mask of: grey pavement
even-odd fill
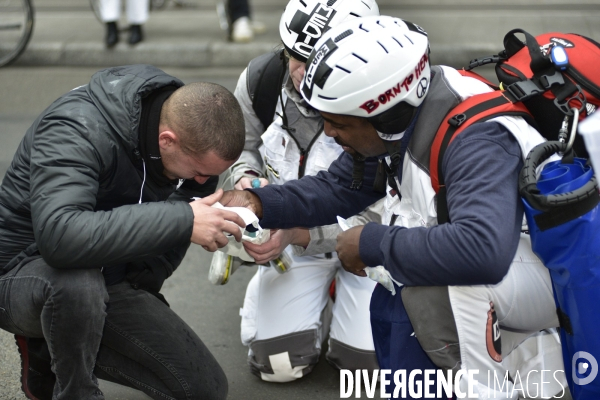
[[[220,28],[214,0],[169,0],[165,9],[153,11],[144,27],[147,40],[134,47],[121,43],[109,50],[103,46],[104,27],[94,16],[86,0],[36,0],[36,11],[34,34],[26,51],[17,61],[17,65],[92,66],[104,66],[140,63],[181,67],[244,67],[251,58],[275,48],[279,42],[278,22],[287,0],[253,0],[253,18],[266,24],[266,32],[249,44],[228,43],[225,32]],[[505,33],[512,28],[522,28],[534,34],[550,31],[574,32],[598,39],[600,35],[600,0],[574,0],[570,1],[548,0],[384,0],[379,2],[382,14],[401,17],[423,26],[429,32],[433,63],[462,67],[470,59],[499,51]]]
[[[278,20],[286,0],[252,0],[255,19],[266,23],[267,31],[248,44],[230,44],[219,26],[214,1],[194,0],[179,8],[171,1],[165,10],[153,11],[145,28],[146,40],[134,48],[122,43],[111,51],[103,47],[104,28],[94,17],[85,0],[37,0],[36,24],[33,37],[27,50],[13,66],[0,69],[0,177],[4,173],[25,130],[37,115],[59,95],[87,81],[98,67],[142,62],[154,64],[187,82],[207,80],[219,83],[233,90],[238,75],[250,59],[278,45]],[[383,14],[398,16],[422,25],[430,35],[433,62],[461,67],[472,58],[497,52],[507,31],[519,27],[536,34],[548,31],[576,32],[600,40],[600,0],[522,0],[384,0],[379,2]],[[239,341],[239,309],[242,304],[245,287],[253,273],[254,269],[242,269],[235,274],[228,285],[217,287],[210,285],[206,277],[211,255],[197,246],[192,246],[178,271],[165,284],[164,293],[173,308],[200,335],[228,375],[230,388],[229,399],[280,399],[296,400],[310,398],[330,400],[339,398],[339,373],[322,360],[310,375],[296,382],[285,384],[264,383],[252,375],[246,365],[246,349]],[[19,390],[19,360],[11,335],[0,329],[0,400],[25,399]],[[149,398],[139,392],[101,381],[107,400],[140,400]]]

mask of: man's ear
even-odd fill
[[[170,130],[166,129],[162,129],[164,130],[159,131],[159,135],[158,139],[159,147],[165,149],[178,143],[178,138],[176,134]]]

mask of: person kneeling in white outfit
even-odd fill
[[[249,284],[241,314],[241,341],[249,347],[249,362],[252,372],[267,381],[287,382],[300,378],[310,372],[319,359],[322,343],[329,329],[329,348],[326,359],[337,368],[364,369],[376,369],[377,364],[370,327],[368,305],[375,283],[352,275],[344,271],[335,253],[312,255],[297,255],[289,245],[297,234],[308,236],[308,230],[273,230],[271,240],[263,245],[246,244],[246,249],[259,265],[273,260],[285,264],[286,273],[280,274],[273,268],[261,265]],[[311,16],[318,16],[324,25],[323,31],[346,20],[379,13],[377,4],[372,0],[338,0],[330,6],[323,0],[292,0],[286,7],[280,22],[280,33],[284,47],[281,52],[265,54],[253,60],[242,73],[234,94],[242,106],[246,125],[246,144],[242,157],[231,167],[231,178],[238,189],[252,187],[252,180],[258,180],[260,186],[277,185],[325,170],[342,153],[342,148],[323,133],[323,120],[318,112],[305,103],[298,91],[305,69],[306,58],[320,34],[309,37],[304,31],[311,22]],[[274,106],[269,119],[262,121],[253,105],[265,103],[260,94],[269,78],[277,85],[272,99]],[[216,252],[211,267],[212,272],[227,265],[233,268],[241,262]],[[335,279],[335,300],[332,311],[327,306],[330,301],[329,288]]]

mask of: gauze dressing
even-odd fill
[[[394,295],[396,294],[394,283],[400,287],[402,284],[392,278],[390,273],[384,267],[380,265],[375,267],[365,267],[364,271],[366,272],[368,278],[383,285],[387,289]],[[348,222],[343,217],[337,216],[338,223],[342,230],[345,231],[351,228]]]

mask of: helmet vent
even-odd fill
[[[352,72],[338,65],[335,66],[335,67],[349,74]]]
[[[319,94],[318,97],[326,100],[336,100],[337,98],[323,96]]]
[[[349,15],[351,15],[355,17],[360,18],[361,16],[353,12],[350,12]]]
[[[302,0],[300,0],[300,3],[305,7],[307,7],[307,4]]]
[[[330,7],[338,0],[328,0],[327,5],[329,7]]]
[[[403,46],[401,42],[399,40],[392,36],[392,39],[395,41],[399,44],[399,46],[403,48]]]
[[[359,29],[360,29],[366,32],[369,32],[369,29],[368,31],[365,27],[364,29],[362,22],[359,27]]]
[[[368,4],[363,1],[361,2],[369,9],[370,9],[372,8],[368,5],[370,4]]]
[[[366,64],[367,62],[368,64],[367,60],[366,60],[355,53],[352,53],[352,55],[360,60]]]
[[[343,32],[334,39],[335,44],[336,43],[349,36],[354,32],[350,29]]]
[[[409,36],[404,35],[409,41],[410,43],[414,45],[413,41],[408,37]]]
[[[383,44],[378,41],[377,42],[383,49],[386,53],[390,53],[388,51]]]

